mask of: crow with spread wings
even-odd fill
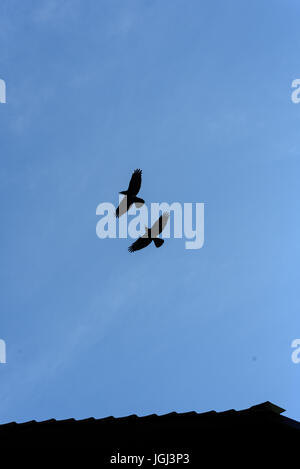
[[[142,177],[142,170],[137,169],[133,172],[127,191],[122,191],[119,193],[125,196],[116,210],[116,216],[117,218],[127,212],[131,206],[131,205],[135,203],[137,207],[141,207],[145,202],[143,199],[136,197],[141,187]]]
[[[128,249],[129,252],[134,252],[138,250],[142,249],[146,247],[153,241],[156,247],[158,248],[162,246],[165,240],[157,237],[164,229],[167,224],[169,217],[169,213],[164,212],[154,224],[151,228],[146,228],[145,234],[141,237],[136,240]]]

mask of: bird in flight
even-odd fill
[[[165,240],[157,237],[164,229],[167,224],[169,217],[169,213],[164,212],[154,224],[151,228],[146,228],[145,234],[141,237],[136,240],[128,249],[129,252],[134,252],[138,250],[142,249],[146,247],[153,241],[156,247],[158,248],[162,246]]]
[[[137,197],[137,195],[141,187],[142,177],[142,170],[136,169],[133,173],[127,190],[119,192],[125,196],[116,210],[116,216],[117,218],[127,212],[130,208],[132,204],[136,204],[136,207],[140,207],[146,202],[142,199]]]

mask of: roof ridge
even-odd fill
[[[151,418],[165,418],[179,416],[202,416],[217,414],[228,414],[243,412],[271,412],[277,414],[285,413],[285,410],[269,401],[264,402],[238,411],[234,409],[230,409],[218,412],[214,410],[203,412],[190,411],[184,412],[178,412],[174,411],[159,415],[155,413],[138,416],[137,414],[132,414],[125,416],[118,417],[110,416],[98,418],[91,417],[80,419],[71,418],[58,420],[54,418],[40,421],[33,420],[17,423],[16,421],[0,424],[0,428],[9,427],[9,426],[13,427],[17,425],[39,424],[66,423],[76,422],[80,423],[93,422],[118,421],[123,421],[144,419]]]

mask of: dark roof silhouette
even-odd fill
[[[268,401],[245,410],[236,411],[232,409],[224,412],[211,411],[199,414],[195,412],[178,413],[174,412],[159,416],[155,414],[139,417],[135,415],[119,418],[109,417],[101,419],[90,418],[82,420],[68,419],[58,421],[54,419],[40,422],[32,421],[21,423],[12,422],[0,426],[0,448],[75,448],[84,447],[97,448],[99,459],[100,455],[104,462],[109,462],[110,456],[118,454],[144,454],[150,458],[156,453],[189,453],[193,463],[199,462],[204,453],[208,452],[214,458],[223,454],[231,454],[236,446],[253,454],[256,450],[267,452],[270,459],[271,453],[282,447],[284,440],[293,446],[295,439],[300,442],[300,423],[282,415],[283,409]],[[144,462],[143,466],[152,464]]]

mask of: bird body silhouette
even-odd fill
[[[142,170],[136,169],[133,173],[127,190],[119,192],[121,194],[125,196],[116,210],[116,216],[117,218],[127,212],[134,203],[135,203],[138,208],[142,206],[146,202],[137,196],[138,193],[141,187],[142,177]]]
[[[148,246],[153,241],[156,247],[158,248],[162,246],[165,240],[157,237],[164,229],[168,221],[169,217],[169,213],[164,212],[154,224],[151,228],[146,228],[145,234],[141,237],[136,240],[128,249],[129,252],[134,252],[142,249]]]

